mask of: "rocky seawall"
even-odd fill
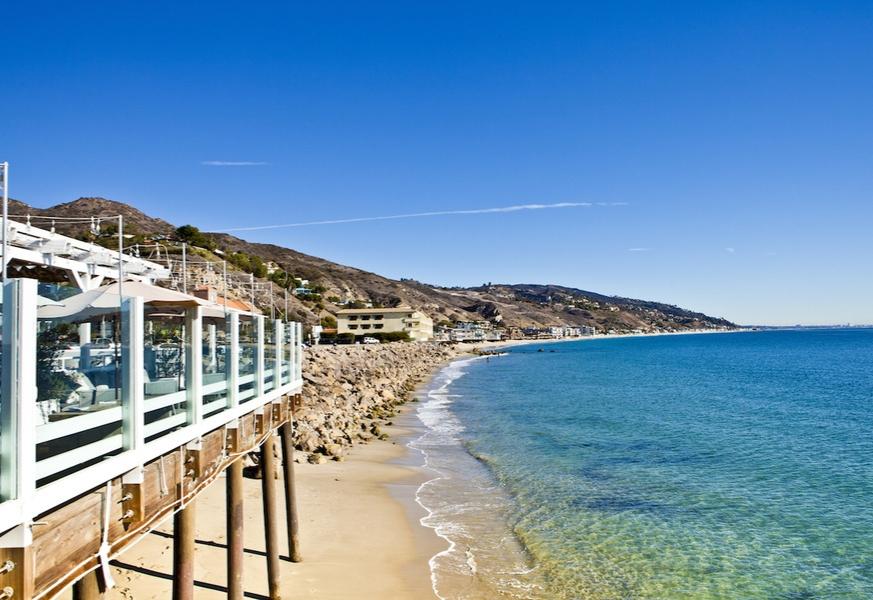
[[[399,406],[410,400],[415,387],[426,379],[442,364],[460,354],[460,350],[435,344],[415,343],[393,343],[376,345],[315,346],[304,352],[302,406],[295,413],[295,442],[297,462],[321,463],[331,459],[340,460],[352,445],[387,437],[380,428],[395,416]]]

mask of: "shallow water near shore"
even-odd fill
[[[468,452],[461,437],[463,427],[449,409],[454,399],[449,389],[471,363],[481,359],[465,359],[454,362],[440,371],[418,395],[419,402],[414,414],[422,425],[408,445],[423,456],[425,470],[433,476],[417,489],[416,500],[429,514],[420,521],[425,527],[433,528],[449,547],[435,555],[430,562],[434,592],[441,599],[484,599],[488,598],[529,599],[544,598],[544,581],[509,525],[513,502],[489,469]]]
[[[731,599],[873,599],[873,330],[819,330],[595,340],[513,349],[505,357],[454,362],[434,379],[415,411],[427,429],[412,445],[422,450],[439,477],[419,488],[419,501],[432,512],[424,521],[453,543],[450,550],[432,559],[435,588],[442,598]]]

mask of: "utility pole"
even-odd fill
[[[227,284],[227,261],[223,259],[223,300],[225,316],[226,319],[227,313],[227,295],[228,291]]]
[[[118,281],[118,292],[120,300],[120,306],[123,302],[122,285],[124,272],[123,267],[123,215],[118,215],[118,238],[119,236],[118,245],[119,250]]]
[[[2,185],[3,189],[2,196],[2,215],[3,219],[2,238],[2,282],[5,283],[7,278],[8,250],[8,192],[9,162],[1,162],[0,167],[2,170]]]
[[[183,241],[182,246],[182,289],[183,293],[187,294],[187,243]]]

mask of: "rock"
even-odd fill
[[[306,350],[304,357],[304,373],[303,406],[296,411],[294,426],[294,440],[298,453],[296,461],[320,464],[330,459],[341,460],[348,447],[355,442],[366,443],[376,438],[386,439],[380,424],[387,424],[397,413],[397,407],[408,401],[417,401],[411,392],[425,378],[448,360],[459,354],[456,350],[434,344],[410,343],[392,343],[372,346],[317,346]]]
[[[343,447],[341,445],[333,443],[329,443],[324,445],[325,452],[328,456],[339,457],[343,455],[344,451]]]

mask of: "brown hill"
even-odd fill
[[[590,325],[602,330],[679,330],[693,328],[734,327],[729,321],[657,302],[607,296],[574,288],[539,284],[499,284],[470,288],[446,288],[409,280],[394,280],[356,268],[335,263],[272,244],[253,243],[227,234],[198,234],[198,243],[203,248],[191,250],[206,261],[219,262],[225,257],[249,272],[255,271],[266,284],[260,287],[272,291],[274,305],[282,306],[285,286],[295,279],[308,279],[315,293],[292,298],[289,312],[311,324],[343,307],[348,302],[371,303],[378,306],[410,305],[432,316],[435,322],[485,320],[513,327],[573,325]],[[125,233],[137,233],[139,238],[167,239],[174,235],[176,228],[167,221],[147,215],[126,204],[101,198],[82,198],[45,209],[34,208],[17,201],[11,201],[10,215],[30,214],[45,217],[108,217],[123,214],[125,218]],[[90,222],[63,223],[59,221],[55,225],[58,231],[77,237],[89,236]],[[263,306],[270,305],[270,293],[262,293],[255,299]],[[271,284],[265,277],[270,269],[286,277],[273,275]],[[270,268],[250,266],[249,257],[255,263],[263,262]],[[236,294],[242,296],[248,292],[242,284]]]

